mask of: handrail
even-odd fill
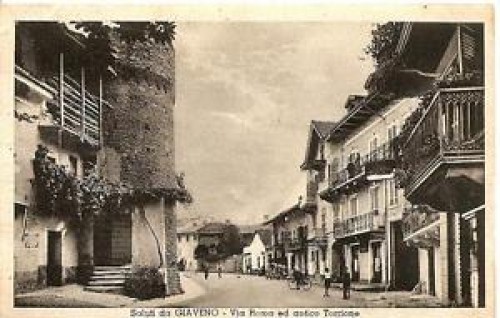
[[[476,86],[472,86],[474,87],[463,87],[445,88],[441,88],[437,90],[432,99],[426,107],[423,114],[414,126],[412,130],[407,139],[402,147],[402,148],[406,148],[408,144],[418,129],[418,128],[421,124],[426,118],[436,100],[441,93],[450,92],[473,91],[478,91],[483,90],[484,92],[484,87]]]

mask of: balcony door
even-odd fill
[[[378,155],[377,152],[378,143],[378,139],[379,138],[375,137],[370,141],[369,146],[369,157],[371,161],[376,160],[377,160]]]
[[[352,274],[351,272],[352,281],[355,282],[359,281],[360,277],[359,268],[359,245],[353,245],[351,249],[351,268]]]
[[[378,211],[379,207],[379,186],[375,186],[375,187],[370,188],[370,195],[371,207],[371,211]]]

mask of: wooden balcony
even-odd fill
[[[344,219],[334,224],[334,237],[337,239],[355,235],[375,231],[377,231],[384,226],[379,215],[378,210],[374,210],[369,212]]]
[[[15,74],[16,78],[25,78],[37,83],[52,95],[51,99],[47,100],[47,112],[49,116],[49,120],[45,122],[40,122],[40,128],[42,132],[53,136],[55,132],[61,130],[63,138],[77,144],[85,143],[93,147],[99,147],[101,138],[102,108],[107,107],[112,108],[112,106],[105,100],[91,93],[86,87],[89,83],[82,78],[80,82],[72,78],[67,74],[49,77],[42,79],[37,78],[29,72],[16,64],[15,69]]]
[[[57,97],[49,101],[47,106],[52,118],[54,125],[63,128],[63,131],[68,133],[93,146],[99,146],[101,137],[102,108],[105,106],[110,107],[109,103],[90,93],[85,87],[85,83],[81,84],[66,74],[59,78],[53,77],[47,80],[47,84],[52,88]]]
[[[346,167],[331,175],[328,188],[319,193],[321,198],[329,202],[333,202],[340,195],[356,192],[358,188],[366,185],[369,180],[374,180],[381,176],[383,177],[392,173],[396,165],[396,154],[393,143],[392,141],[383,144],[376,149],[362,157],[360,156],[348,163]]]
[[[409,117],[416,123],[411,128],[401,147],[401,166],[403,170],[401,184],[405,189],[405,194],[408,200],[414,204],[427,204],[438,210],[462,212],[469,210],[484,203],[484,88],[480,87],[463,87],[439,89],[429,102]]]

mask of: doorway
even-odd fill
[[[116,215],[112,217],[108,216],[102,216],[96,219],[94,225],[94,259],[95,265],[123,265],[131,263],[132,253],[132,245],[131,241],[132,237],[132,221],[130,215]]]
[[[352,257],[351,261],[351,265],[352,273],[351,272],[352,277],[352,281],[359,281],[360,277],[359,268],[359,245],[353,245],[351,251]]]
[[[431,295],[435,296],[435,263],[434,248],[429,248],[427,249],[428,255],[428,275],[429,275],[428,279],[429,285],[429,289],[428,293]]]
[[[48,231],[47,252],[47,286],[62,286],[62,233],[58,231]]]
[[[372,262],[372,267],[373,275],[372,282],[375,283],[381,283],[382,279],[382,271],[381,246],[381,242],[376,242],[372,243],[372,251],[373,255]]]

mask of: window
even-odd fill
[[[71,155],[69,157],[70,168],[70,172],[75,176],[79,175],[78,174],[78,159],[75,157]]]
[[[378,210],[379,208],[379,187],[377,186],[370,189],[371,208],[372,211]]]
[[[16,216],[20,215],[24,215],[25,212],[27,208],[27,206],[23,204],[19,203],[15,203],[14,206],[15,210],[15,214]]]
[[[396,124],[392,124],[388,129],[388,140],[391,141],[397,136],[397,126]]]
[[[369,146],[369,156],[371,160],[373,160],[377,159],[377,155],[378,139],[379,138],[375,137],[370,141]]]
[[[397,190],[395,181],[394,179],[390,179],[388,182],[389,201],[389,204],[392,205],[396,205],[398,202]]]
[[[321,220],[321,227],[323,230],[326,229],[326,213],[325,208],[322,209]]]
[[[333,222],[335,223],[339,221],[340,217],[340,208],[338,203],[334,203],[332,206],[333,212]]]
[[[351,216],[354,216],[358,214],[357,207],[358,209],[357,202],[357,197],[352,197],[350,201],[350,208]]]
[[[188,233],[186,236],[186,242],[189,242],[190,238],[190,236]]]

